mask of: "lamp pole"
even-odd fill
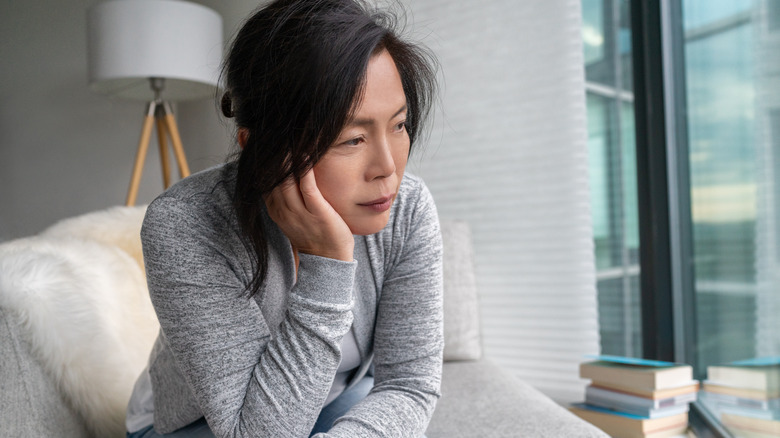
[[[148,150],[152,129],[156,123],[161,165],[162,169],[164,185],[166,189],[170,186],[170,171],[169,156],[167,147],[169,138],[177,162],[180,177],[184,178],[190,175],[190,171],[187,162],[176,121],[169,103],[161,98],[165,83],[165,78],[150,78],[150,84],[154,94],[154,99],[148,103],[145,115],[130,184],[126,201],[126,205],[130,206],[135,204],[145,161]]]

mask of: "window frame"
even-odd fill
[[[645,358],[688,363],[697,369],[695,350],[697,343],[695,285],[690,189],[688,131],[683,111],[686,107],[684,40],[681,2],[673,0],[631,0],[631,13],[635,116],[640,249],[640,282],[643,354]],[[713,415],[698,403],[692,403],[689,419],[690,426],[699,437],[733,437]]]

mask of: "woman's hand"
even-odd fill
[[[265,199],[269,215],[289,239],[294,250],[303,253],[347,261],[353,261],[354,239],[349,228],[342,218],[324,198],[317,187],[314,172],[310,170],[297,182],[291,177],[274,189]]]

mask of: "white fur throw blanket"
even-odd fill
[[[126,408],[135,380],[145,366],[159,326],[149,299],[143,268],[139,233],[145,207],[116,207],[105,211],[85,215],[61,222],[37,236],[0,244],[0,306],[17,316],[34,355],[56,383],[65,400],[84,418],[87,428],[97,437],[125,437],[124,419]]]

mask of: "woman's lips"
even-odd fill
[[[389,195],[384,197],[376,199],[368,202],[357,204],[370,209],[376,212],[383,212],[387,210],[391,207],[394,197],[394,195]]]

